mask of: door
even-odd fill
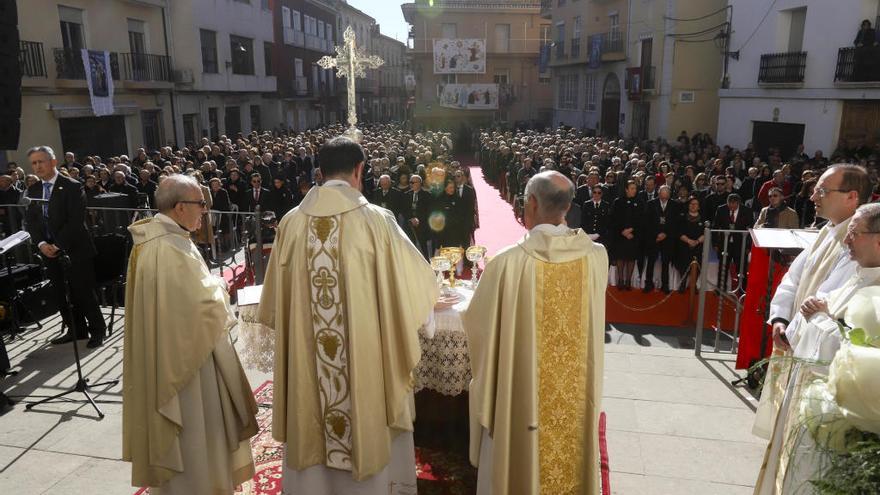
[[[218,108],[216,107],[212,107],[208,109],[209,132],[211,141],[216,141],[219,137],[219,131]]]
[[[649,138],[650,106],[650,102],[639,102],[633,104],[632,133],[632,137],[637,140],[645,140]]]
[[[234,140],[237,135],[241,132],[241,122],[240,107],[236,106],[230,106],[225,108],[225,133],[228,138]]]
[[[121,116],[107,116],[101,117],[66,118],[59,120],[59,125],[63,150],[73,152],[79,156],[93,155],[106,156],[115,156],[126,153],[126,142],[125,119]]]
[[[163,136],[162,137],[161,116],[161,110],[142,111],[142,122],[144,142],[145,147],[150,150],[155,150],[162,146]]]
[[[620,103],[620,84],[619,79],[613,72],[607,75],[603,88],[603,96],[601,112],[601,124],[600,129],[603,136],[610,137],[618,137],[620,133],[619,125]]]
[[[793,156],[798,146],[803,143],[805,128],[804,124],[753,121],[753,128],[752,141],[759,156],[767,156],[769,148],[773,147],[779,149],[782,157],[788,157]]]
[[[651,68],[652,62],[653,39],[649,38],[642,40],[641,45],[640,66],[641,78],[641,89],[654,89],[653,78],[653,74]]]
[[[880,100],[865,100],[861,101],[844,101],[839,138],[845,141],[849,148],[858,148],[864,146],[871,147],[880,141]]]
[[[183,117],[184,142],[187,147],[192,147],[196,145],[196,140],[199,135],[198,124],[198,114],[184,114]]]

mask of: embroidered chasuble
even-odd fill
[[[259,431],[255,416],[257,408],[249,383],[227,333],[236,323],[222,280],[211,275],[199,251],[190,239],[190,234],[165,215],[160,214],[152,218],[139,221],[129,227],[134,243],[128,266],[123,357],[123,460],[132,462],[132,486],[151,487],[154,494],[231,493],[237,485],[253,478],[254,468],[249,439]]]
[[[390,486],[415,485],[414,455],[411,432],[414,415],[412,372],[421,357],[417,330],[428,321],[439,291],[433,271],[387,210],[369,203],[359,191],[340,181],[328,181],[325,185],[312,188],[301,203],[280,221],[268,267],[258,314],[261,323],[275,330],[275,396],[273,406],[273,438],[285,444],[284,493],[390,493]]]
[[[580,229],[541,225],[531,231],[515,245],[500,251],[487,266],[463,320],[467,334],[473,377],[469,391],[471,462],[479,468],[477,494],[599,494],[598,417],[600,410],[604,340],[604,293],[607,282],[607,255],[603,246],[592,242]]]

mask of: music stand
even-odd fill
[[[84,378],[78,348],[77,330],[75,327],[77,324],[73,316],[70,287],[69,283],[70,277],[70,270],[72,263],[68,255],[62,251],[59,251],[58,259],[62,266],[64,274],[64,285],[65,299],[61,305],[60,310],[65,312],[69,322],[74,328],[69,329],[73,332],[74,337],[71,341],[73,346],[77,375],[77,382],[73,388],[66,391],[43,399],[36,402],[28,403],[25,407],[26,410],[31,410],[34,406],[50,402],[76,392],[82,393],[85,397],[86,401],[91,404],[97,413],[100,419],[104,419],[104,414],[97,405],[89,393],[89,388],[118,384],[120,380],[112,380],[91,385],[88,382],[88,378]]]

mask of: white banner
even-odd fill
[[[482,39],[435,39],[433,48],[434,62],[434,74],[478,73],[482,74],[486,72],[486,41]]]
[[[83,49],[81,51],[93,111],[96,116],[114,115],[113,97],[114,95],[114,89],[112,73],[110,61],[110,55],[108,51],[99,51]]]
[[[446,84],[441,87],[440,94],[440,107],[453,108],[472,110],[490,109],[497,109],[499,101],[499,88],[498,84]]]

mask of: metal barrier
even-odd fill
[[[274,216],[267,222],[263,220],[263,213],[258,209],[253,212],[223,211],[210,210],[204,215],[202,227],[193,234],[193,241],[200,247],[206,260],[212,268],[229,267],[234,264],[238,253],[245,249],[245,263],[254,268],[254,276],[256,283],[262,283],[265,273],[265,263],[263,257],[253,255],[263,252],[264,239],[274,236]],[[144,208],[87,207],[85,223],[91,238],[112,233],[128,236],[128,226],[141,219],[151,217],[159,210]],[[26,222],[26,206],[15,204],[0,204],[0,237],[4,237],[27,227]],[[33,261],[34,250],[25,244],[12,252],[18,262]]]
[[[714,230],[707,227],[704,231],[704,241],[698,291],[699,295],[698,310],[695,326],[695,338],[694,347],[696,357],[701,356],[706,312],[706,294],[713,291],[718,297],[718,306],[716,312],[715,323],[711,328],[715,332],[712,353],[727,352],[733,354],[737,354],[740,331],[740,324],[745,296],[745,285],[747,281],[748,248],[751,240],[749,232],[740,230]],[[724,329],[723,318],[725,304],[731,304],[735,311],[733,328]],[[717,255],[718,263],[713,282],[710,277],[713,270],[709,270],[713,249]],[[730,347],[722,350],[722,335],[730,340]],[[736,267],[735,277],[730,277],[732,265]]]

